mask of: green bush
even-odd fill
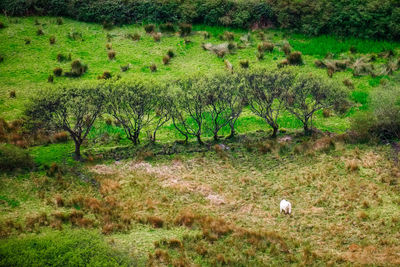
[[[168,23],[162,24],[159,26],[160,31],[164,33],[173,33],[175,32],[175,28],[173,24],[169,22]]]
[[[187,36],[191,33],[192,29],[192,25],[190,24],[185,23],[181,23],[179,26],[179,31],[181,36]]]
[[[153,24],[147,24],[149,25],[145,25],[144,28],[146,32],[147,33],[149,34],[154,32],[155,30],[155,25]]]
[[[0,170],[3,171],[12,171],[16,169],[30,169],[34,167],[34,165],[32,159],[26,150],[23,149],[13,145],[7,144],[0,144]]]
[[[25,236],[21,238],[14,238],[3,240],[0,244],[0,266],[127,266],[133,264],[127,258],[117,251],[112,250],[100,236],[88,231],[82,230],[73,231],[51,232],[46,234]]]

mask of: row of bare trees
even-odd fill
[[[254,114],[260,117],[273,128],[272,136],[276,137],[279,130],[278,117],[285,111],[290,112],[302,122],[306,134],[311,133],[310,122],[316,111],[326,108],[340,108],[347,102],[347,91],[340,85],[312,75],[299,74],[288,68],[283,70],[270,71],[262,70],[249,70],[238,73],[220,73],[208,76],[198,77],[192,77],[166,85],[158,85],[140,80],[114,80],[97,83],[84,83],[66,88],[43,92],[32,100],[26,114],[34,121],[67,131],[75,143],[75,156],[77,160],[81,158],[80,148],[97,119],[104,113],[110,114],[124,130],[128,139],[135,145],[140,144],[140,135],[144,128],[150,135],[150,140],[155,143],[157,131],[169,121],[186,140],[190,138],[196,138],[199,144],[203,144],[202,136],[206,132],[211,133],[216,142],[219,138],[220,130],[227,127],[231,129],[229,137],[235,136],[235,125],[244,108],[248,107]]]

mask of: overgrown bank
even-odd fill
[[[366,38],[391,39],[400,39],[400,2],[393,0],[352,0],[348,1],[342,0],[338,1],[326,0],[306,0],[302,1],[292,0],[257,0],[245,1],[223,0],[155,0],[86,0],[82,1],[68,0],[5,0],[0,3],[0,10],[4,13],[12,16],[35,15],[67,16],[81,21],[120,24],[148,22],[180,22],[203,23],[210,25],[218,25],[243,28],[271,26],[294,30],[311,35],[328,34],[333,34]]]

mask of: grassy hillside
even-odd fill
[[[187,145],[174,141],[182,138],[170,123],[163,126],[158,135],[158,143],[150,145],[146,141],[146,133],[142,133],[143,144],[134,149],[120,126],[107,122],[107,113],[96,123],[84,144],[87,162],[72,161],[73,142],[69,140],[27,148],[37,165],[34,172],[0,173],[0,266],[53,265],[192,266],[227,266],[348,265],[398,265],[400,256],[400,173],[397,156],[389,146],[350,144],[344,132],[349,129],[350,119],[358,113],[369,109],[369,94],[385,83],[400,85],[399,73],[355,77],[351,66],[342,71],[335,72],[332,78],[340,83],[350,80],[354,87],[348,89],[350,99],[354,103],[345,114],[324,115],[322,111],[315,116],[313,124],[321,130],[331,132],[315,137],[305,137],[301,132],[301,123],[286,112],[279,119],[281,130],[277,140],[269,139],[270,127],[246,108],[236,124],[238,136],[232,140],[222,139],[223,146],[205,139],[207,146],[196,145],[192,139]],[[264,30],[265,39],[276,45],[272,53],[266,53],[263,60],[257,60],[257,46],[260,42],[260,31],[251,32],[251,41],[247,46],[239,40],[247,31],[226,28],[195,25],[192,33],[184,39],[177,34],[163,34],[160,42],[155,42],[152,36],[145,33],[143,25],[128,25],[107,30],[100,25],[64,19],[61,26],[54,17],[11,18],[0,16],[6,27],[0,30],[0,54],[4,59],[0,64],[0,117],[10,122],[20,119],[30,98],[44,88],[96,80],[105,71],[122,78],[140,77],[150,81],[167,83],[196,74],[207,74],[225,70],[225,59],[239,70],[241,60],[249,60],[250,68],[263,67],[269,70],[276,69],[278,63],[286,58],[282,48],[285,43],[303,54],[304,65],[293,67],[297,72],[312,73],[328,77],[327,70],[315,67],[315,60],[349,60],[353,62],[363,57],[376,59],[370,63],[378,74],[391,59],[387,51],[393,51],[397,60],[400,44],[393,42],[338,38],[331,36],[309,37],[276,30]],[[47,80],[57,66],[68,72],[72,61],[57,62],[57,55],[61,53],[72,60],[79,59],[88,66],[88,71],[78,78],[54,77],[53,84]],[[202,43],[222,44],[228,42],[220,38],[227,30],[234,33],[234,42],[240,47],[222,58],[202,48]],[[292,202],[293,214],[285,215],[279,213],[279,201],[284,198]],[[176,53],[167,66],[162,63],[162,58],[170,48]],[[107,43],[117,54],[112,61],[108,57]],[[137,32],[141,39],[135,42],[129,37]],[[149,66],[154,62],[158,71],[151,72]],[[211,34],[211,38],[203,39],[204,30]],[[124,73],[120,68],[128,64],[130,68]],[[48,42],[51,36],[55,36],[55,44]],[[230,129],[224,129],[219,133],[227,135]],[[42,29],[44,35],[37,35],[37,29]]]

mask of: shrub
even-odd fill
[[[79,77],[84,74],[87,70],[88,67],[79,60],[76,60],[71,63],[71,71],[65,73],[65,76],[70,77]]]
[[[55,133],[52,137],[53,142],[56,143],[67,142],[69,138],[68,133],[65,131],[60,131],[62,132]]]
[[[33,161],[27,151],[16,146],[8,144],[0,144],[0,170],[3,171],[12,171],[18,169],[30,169],[34,167]]]
[[[155,42],[159,42],[161,39],[161,35],[163,35],[159,32],[157,33],[153,33],[152,35],[153,39]]]
[[[147,218],[147,222],[151,225],[156,228],[162,228],[164,224],[164,220],[156,216],[150,216]]]
[[[114,60],[116,56],[116,52],[112,50],[108,52],[108,56],[109,60]]]
[[[156,28],[154,24],[149,24],[144,26],[145,32],[149,34],[154,32]]]
[[[31,43],[31,39],[29,38],[25,38],[24,41],[25,41],[25,45],[29,45]]]
[[[44,33],[42,29],[40,28],[38,28],[36,32],[36,33],[38,36],[43,35],[44,35]]]
[[[167,65],[168,64],[170,60],[170,56],[169,55],[165,55],[162,60],[164,65]]]
[[[291,65],[302,65],[303,63],[302,56],[301,52],[296,51],[291,53],[287,56],[288,64]]]
[[[285,54],[287,57],[291,52],[291,47],[289,43],[285,43],[282,48],[282,50]]]
[[[75,41],[79,40],[83,40],[83,38],[82,33],[78,32],[74,32],[76,31],[72,32],[69,32],[67,35],[68,38]]]
[[[173,24],[169,22],[168,22],[164,24],[161,24],[159,27],[159,28],[161,32],[166,33],[173,33],[175,32],[175,28]]]
[[[358,51],[356,47],[355,46],[351,46],[350,49],[349,49],[352,54],[356,54]]]
[[[181,23],[180,25],[179,23],[179,32],[182,37],[184,36],[188,36],[191,33],[192,29],[192,25],[190,24],[185,23]]]
[[[49,39],[49,43],[52,45],[55,44],[56,40],[55,36],[51,36]]]
[[[112,78],[112,74],[108,71],[104,71],[102,75],[97,78],[100,79],[108,79]]]
[[[259,53],[264,53],[265,51],[272,52],[274,48],[274,44],[273,44],[269,42],[263,42],[259,44],[258,43],[257,49]]]
[[[54,81],[54,76],[53,75],[49,75],[48,77],[48,81],[49,83],[53,83]]]
[[[256,56],[259,61],[260,59],[260,61],[264,59],[264,53],[263,52],[259,53],[261,52],[257,52]]]
[[[113,49],[112,48],[112,44],[111,43],[107,43],[106,45],[106,49],[109,50]]]
[[[156,72],[157,70],[157,65],[154,63],[152,63],[149,67],[151,71],[152,72]]]
[[[247,60],[240,60],[239,63],[241,67],[247,69],[249,66],[249,61]]]
[[[204,39],[208,39],[212,36],[211,35],[209,32],[205,31],[201,33],[203,34],[202,35]]]
[[[15,90],[11,90],[9,94],[9,97],[12,98],[16,98],[16,91]]]
[[[279,67],[277,68],[282,68],[289,65],[289,63],[287,59],[282,60],[281,62],[279,62],[277,66]]]
[[[167,55],[171,58],[173,58],[175,55],[174,51],[171,49],[170,48],[167,52]]]
[[[102,23],[103,29],[107,30],[111,30],[114,26],[114,23],[109,21],[105,21]]]
[[[127,72],[125,71],[129,70],[130,66],[130,64],[126,64],[128,65],[124,65],[120,67],[122,72]]]
[[[62,25],[63,23],[63,19],[61,17],[57,17],[56,22],[57,25]]]
[[[56,77],[61,76],[63,71],[62,68],[58,67],[54,69],[53,72],[53,73]]]
[[[345,79],[344,78],[343,83],[346,87],[350,89],[354,89],[354,85],[352,81],[349,79]]]

